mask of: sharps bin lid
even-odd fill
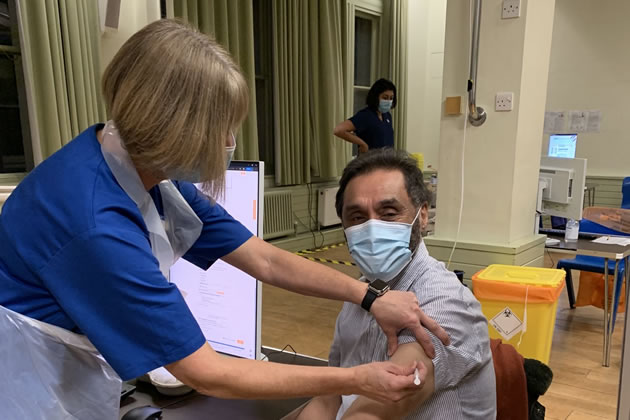
[[[529,302],[554,302],[558,297],[564,286],[565,271],[561,270],[544,268],[501,265],[492,265],[473,275],[473,292],[478,299],[505,299],[513,298],[522,299],[523,294],[527,292]]]

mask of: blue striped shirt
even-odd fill
[[[487,321],[481,311],[481,306],[469,289],[462,285],[453,273],[447,270],[442,263],[429,256],[424,243],[420,244],[411,262],[404,271],[389,283],[391,290],[408,291],[415,293],[424,312],[440,324],[450,336],[451,344],[445,347],[436,336],[430,335],[436,351],[434,360],[435,389],[432,396],[420,406],[407,415],[406,419],[480,419],[487,420],[496,418],[496,392],[495,377],[488,335]],[[329,364],[333,366],[350,367],[376,361],[387,361],[387,338],[371,314],[357,305],[345,303],[337,319],[335,334],[329,357]],[[337,416],[339,420],[358,396],[342,396],[342,403]],[[408,330],[403,330],[399,336],[399,345],[416,341],[414,334]]]

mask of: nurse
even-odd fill
[[[397,103],[396,87],[392,82],[386,79],[378,79],[371,87],[366,98],[366,106],[350,118],[338,124],[334,130],[334,135],[346,141],[357,145],[359,154],[364,153],[371,149],[394,147],[394,136],[392,115],[390,111],[396,107]]]
[[[285,252],[257,238],[190,182],[203,182],[209,195],[222,193],[226,164],[237,145],[233,134],[247,114],[248,86],[230,56],[210,38],[175,21],[161,20],[144,27],[124,44],[103,74],[102,89],[111,121],[90,127],[32,171],[4,204],[0,218],[0,356],[5,380],[9,369],[15,394],[26,385],[31,402],[35,393],[41,404],[96,407],[106,398],[116,406],[120,382],[163,366],[184,383],[205,394],[225,398],[283,398],[331,394],[362,394],[378,400],[396,400],[414,391],[414,363],[403,370],[390,363],[376,363],[348,368],[304,367],[220,357],[207,342],[176,286],[166,280],[169,266],[180,256],[206,270],[219,258],[266,283],[299,293],[360,304],[367,293],[367,285],[333,270]],[[391,340],[390,351],[394,351],[396,332],[409,327],[430,355],[434,352],[426,327],[445,342],[449,339],[438,325],[422,313],[413,294],[393,291],[376,299],[370,311]],[[26,410],[17,394],[6,399],[15,410]],[[92,387],[103,396],[87,391]]]

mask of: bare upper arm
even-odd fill
[[[341,122],[334,128],[333,134],[337,136],[344,133],[349,132],[353,132],[357,129],[356,128],[352,122],[353,121],[347,120],[345,120]]]
[[[341,397],[337,395],[327,395],[323,396],[316,396],[281,419],[284,420],[318,420],[335,419],[341,403]]]
[[[256,236],[252,236],[238,248],[222,258],[227,263],[237,268],[262,281],[267,281],[271,276],[271,269],[273,254],[278,250],[271,245]]]
[[[401,365],[408,365],[414,361],[422,362],[426,370],[424,380],[418,392],[414,395],[394,403],[381,403],[362,396],[358,397],[349,409],[345,413],[343,419],[393,419],[402,418],[430,398],[434,391],[434,367],[432,361],[425,353],[421,346],[416,342],[400,345],[390,360],[395,363]]]

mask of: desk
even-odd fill
[[[626,246],[593,243],[592,240],[580,239],[576,242],[565,243],[561,238],[559,245],[547,246],[547,248],[572,253],[579,255],[591,256],[604,258],[604,278],[608,279],[608,261],[612,258],[615,262],[612,302],[616,299],[617,277],[620,261],[625,259],[625,275],[626,289],[630,283],[630,245]],[[604,281],[604,331],[603,360],[602,365],[606,367],[610,366],[610,358],[612,331],[612,322],[613,318],[612,309],[608,307],[608,281]]]
[[[121,417],[133,408],[149,405],[163,408],[162,420],[183,420],[209,418],[220,419],[249,420],[279,419],[307,401],[310,398],[303,398],[284,400],[226,400],[205,396],[195,392],[177,397],[162,396],[151,384],[138,382],[136,392],[125,399],[121,405],[120,413]],[[315,366],[328,366],[326,361],[301,355],[295,355],[291,352],[279,353],[273,351],[276,349],[263,348],[263,353],[268,355],[269,359],[274,362],[289,364]]]

